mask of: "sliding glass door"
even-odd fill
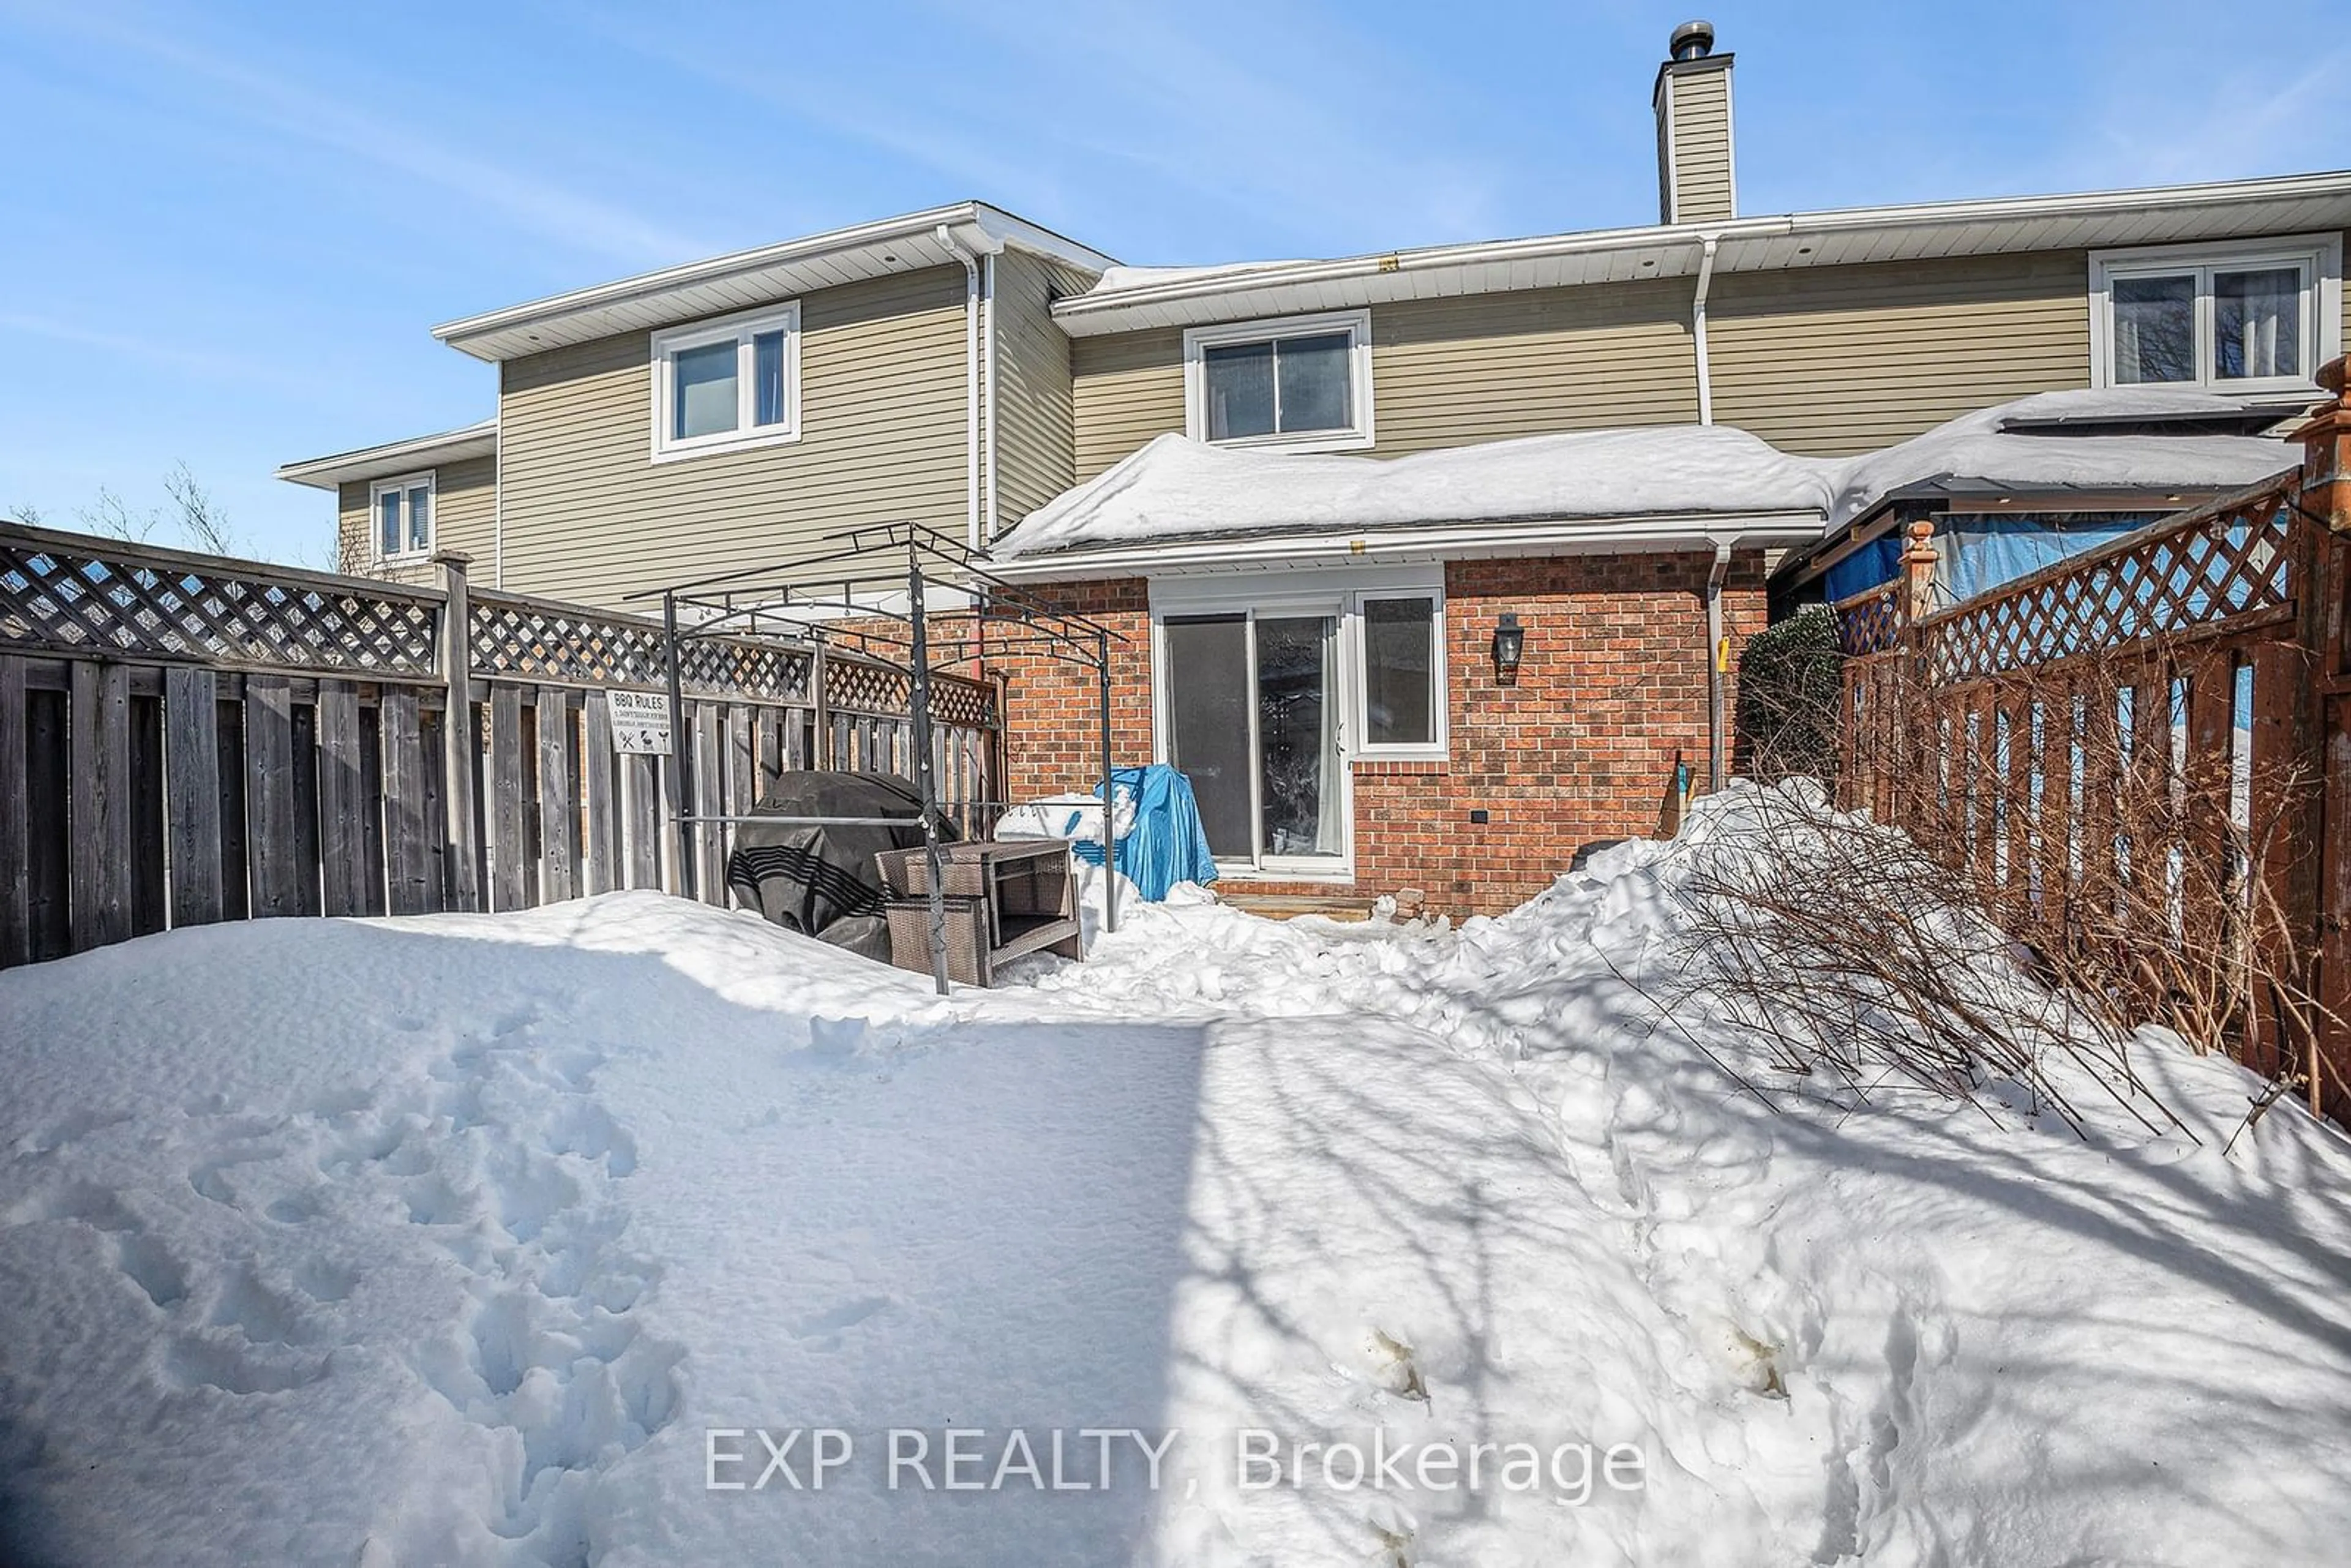
[[[1211,849],[1222,862],[1265,870],[1326,873],[1343,868],[1348,850],[1346,785],[1342,747],[1338,607],[1334,605],[1167,617],[1164,623],[1169,761],[1190,779]]]

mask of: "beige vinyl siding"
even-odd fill
[[[1544,289],[1379,305],[1372,308],[1375,456],[1568,429],[1695,421],[1698,412],[1687,324],[1687,285],[1663,281],[1600,287]],[[1185,430],[1182,331],[1173,329],[1075,340],[1076,480],[1089,479],[1163,432]]]
[[[1718,68],[1668,74],[1667,89],[1673,94],[1672,152],[1677,199],[1670,221],[1689,224],[1729,219],[1734,213],[1729,79],[1728,66]]]
[[[496,522],[496,458],[486,455],[441,465],[431,470],[434,476],[434,527],[435,550],[458,550],[474,557],[476,571],[487,573],[494,549]],[[338,493],[340,570],[349,574],[374,576],[398,581],[423,582],[435,580],[436,571],[426,559],[381,564],[375,559],[371,480],[340,484]],[[421,471],[409,469],[386,478]]]
[[[999,530],[1011,526],[1074,483],[1073,422],[1070,340],[1050,316],[1051,298],[1083,287],[1083,280],[1061,276],[1062,270],[1022,251],[1006,250],[995,259],[994,330],[997,364],[996,397],[1001,421],[997,438],[996,507]]]
[[[1136,332],[1076,339],[1072,344],[1075,482],[1083,483],[1165,432],[1186,430],[1182,335],[1178,329],[1155,329]]]
[[[1709,302],[1709,351],[1716,421],[1745,429],[1792,453],[1838,455],[1872,450],[1907,438],[1959,414],[2032,392],[2087,386],[2090,379],[2087,255],[2066,251],[1716,277]]]
[[[510,361],[503,367],[501,406],[505,493],[505,586],[601,604],[684,580],[775,561],[827,532],[864,522],[909,518],[961,538],[966,520],[965,273],[945,267],[823,290],[801,297],[800,438],[789,444],[652,463],[650,334],[636,332]]]

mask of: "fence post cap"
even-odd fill
[[[2346,394],[2346,358],[2338,357],[2319,368],[2314,378],[2319,385],[2335,397],[2341,398]]]
[[[433,564],[452,567],[461,570],[470,566],[473,557],[465,551],[454,549],[436,550],[429,559]]]

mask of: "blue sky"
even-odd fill
[[[653,267],[972,195],[990,200],[1133,263],[1165,264],[1342,253],[1654,220],[1651,71],[1692,3],[1430,5],[1425,0],[978,4],[528,5],[24,5],[0,0],[0,510],[72,528],[103,486],[138,512],[162,505],[163,474],[185,461],[256,554],[322,564],[332,531],[327,497],[270,478],[277,463],[465,423],[492,412],[494,373],[429,338],[434,322]],[[1849,2],[1714,6],[1721,47],[1736,51],[1739,178],[1747,214],[2351,168],[2351,121],[2327,89],[2351,65],[2338,4],[2268,5],[2242,30],[2217,30],[2210,4],[1988,3],[1917,7]]]

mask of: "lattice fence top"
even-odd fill
[[[872,715],[895,716],[908,712],[912,682],[907,673],[893,665],[844,657],[828,659],[826,674],[826,702],[831,710]],[[952,683],[935,675],[933,681],[934,713],[938,712],[943,696]]]
[[[666,687],[667,666],[662,626],[652,621],[549,601],[484,593],[474,596],[469,612],[474,669],[486,675],[658,689]],[[679,642],[681,685],[690,693],[791,703],[809,702],[810,657],[807,649],[766,640],[685,637]]]
[[[2105,549],[2061,564],[1919,622],[1918,632],[1927,670],[1938,682],[1957,682],[2085,654],[2114,652],[2154,637],[2208,631],[2230,621],[2291,602],[2289,533],[2294,520],[2283,487],[2128,537]]]
[[[1888,651],[1897,643],[1901,626],[1898,612],[1898,596],[1902,584],[1896,580],[1836,603],[1834,612],[1841,650],[1851,658]]]
[[[440,596],[218,558],[195,557],[14,527],[0,527],[0,643],[116,657],[158,657],[430,678],[434,674]]]

